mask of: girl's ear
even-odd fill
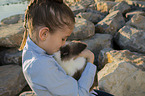
[[[48,27],[44,27],[40,29],[39,32],[39,36],[40,40],[45,41],[47,37],[49,34],[49,28]]]

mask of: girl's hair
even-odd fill
[[[64,0],[31,0],[29,5],[27,6],[27,10],[25,12],[24,26],[25,30],[22,42],[20,47],[19,50],[23,50],[24,46],[25,46],[26,40],[28,36],[28,34],[29,34],[31,38],[33,36],[31,35],[35,32],[34,31],[38,31],[37,30],[40,26],[47,27],[48,27],[50,31],[50,33],[52,33],[59,28],[63,28],[64,25],[66,25],[70,28],[73,26],[71,25],[75,23],[74,15],[70,8],[62,1]],[[36,38],[39,33],[37,32],[36,34]],[[29,29],[29,33],[28,33],[27,29]]]

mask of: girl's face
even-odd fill
[[[55,32],[53,34],[49,34],[49,35],[46,39],[44,45],[43,43],[43,48],[47,53],[51,55],[52,54],[58,51],[60,48],[61,47],[64,45],[67,39],[71,34],[73,30],[74,26],[72,29],[69,29],[66,25],[63,29],[59,29]]]

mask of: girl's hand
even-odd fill
[[[93,52],[89,51],[91,50],[86,49],[80,53],[76,58],[75,56],[75,60],[77,57],[83,57],[87,59],[87,62],[94,63],[94,56]]]

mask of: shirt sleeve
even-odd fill
[[[36,67],[31,67],[29,74],[31,74],[32,81],[35,86],[35,83],[38,87],[38,90],[41,86],[42,87],[48,90],[50,94],[52,94],[54,96],[78,96],[79,93],[79,96],[89,96],[89,90],[93,83],[94,78],[96,70],[96,66],[90,63],[87,63],[87,65],[83,73],[82,74],[81,78],[77,81],[73,78],[70,76],[66,75],[66,73],[62,71],[63,70],[59,68],[57,64],[53,59],[48,59],[50,60],[37,60],[37,62],[34,62]],[[41,90],[43,89],[39,89]],[[38,91],[40,92],[42,91]]]

